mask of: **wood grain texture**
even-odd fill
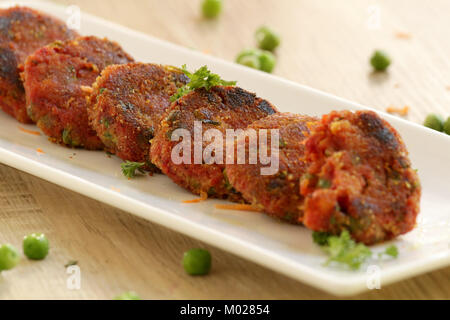
[[[277,52],[278,64],[274,74],[382,110],[391,105],[399,107],[410,106],[409,120],[420,122],[428,112],[438,112],[445,116],[450,115],[450,61],[450,19],[450,1],[434,0],[433,5],[421,0],[370,1],[360,0],[339,1],[295,0],[225,0],[225,10],[217,21],[206,21],[200,17],[199,0],[139,0],[131,1],[109,0],[57,1],[58,3],[79,5],[81,10],[175,43],[197,49],[231,61],[242,48],[254,46],[253,33],[260,24],[267,24],[281,32],[283,43]],[[131,215],[6,166],[0,165],[0,243],[9,242],[20,248],[23,235],[33,232],[46,232],[51,242],[51,254],[42,262],[33,262],[23,259],[19,267],[0,276],[0,299],[76,299],[109,299],[124,291],[134,290],[147,299],[223,299],[317,299],[334,297],[237,257]],[[357,299],[450,299],[450,267],[353,297]],[[213,253],[213,272],[205,277],[190,277],[185,274],[180,263],[183,252],[191,247],[206,247]],[[382,48],[389,52],[394,60],[388,74],[372,74],[367,59],[375,48]],[[67,276],[64,266],[69,260],[77,260],[82,272],[81,290],[67,290],[66,285]],[[368,29],[369,5],[380,7],[380,29]],[[396,32],[409,33],[410,39],[397,38]]]

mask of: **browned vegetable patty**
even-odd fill
[[[182,86],[190,80],[178,69],[168,66],[163,66],[154,64],[130,63],[130,64],[110,66],[103,70],[101,75],[94,84],[88,108],[88,113],[91,124],[106,147],[107,151],[116,154],[124,160],[147,163],[146,169],[153,169],[149,159],[150,141],[153,137],[155,129],[159,122],[163,113],[170,106],[170,97]]]
[[[267,130],[267,155],[277,155],[272,149],[271,130],[278,129],[279,138],[278,155],[278,173],[263,176],[260,168],[268,168],[270,164],[262,164],[259,157],[256,164],[238,164],[236,154],[234,164],[226,164],[226,176],[233,187],[250,203],[270,215],[290,222],[297,223],[301,220],[303,203],[304,198],[298,193],[300,177],[307,171],[307,164],[304,158],[304,142],[310,131],[309,127],[317,123],[318,119],[313,117],[287,113],[278,113],[256,121],[249,125],[247,129],[254,129],[258,135],[263,130]],[[246,159],[249,159],[249,150],[251,150],[249,139],[240,138],[245,148]],[[259,152],[259,146],[252,152]]]
[[[7,9],[0,9],[0,108],[21,122],[26,123],[32,122],[28,116],[26,110],[26,103],[24,87],[20,77],[20,72],[23,71],[23,64],[28,55],[32,53],[39,48],[56,40],[64,40],[76,37],[77,33],[68,29],[62,21],[32,9],[17,6]]]
[[[225,144],[225,129],[244,129],[251,123],[277,111],[269,102],[258,97],[254,94],[237,87],[227,87],[217,86],[208,91],[204,89],[198,89],[182,97],[172,104],[164,115],[151,145],[151,160],[157,166],[176,183],[188,189],[197,194],[206,193],[211,197],[226,198],[236,200],[241,198],[227,182],[223,174],[226,153],[224,150],[222,163],[208,164],[204,162],[196,165],[194,157],[194,120],[202,123],[203,134],[207,129],[217,129],[223,136]],[[187,130],[190,134],[191,141],[187,141],[191,151],[188,157],[192,164],[183,163],[175,164],[171,157],[173,148],[181,142],[171,140],[173,132],[178,128]],[[202,150],[212,142],[203,140]]]
[[[397,131],[375,113],[370,111],[359,111],[354,113],[349,111],[335,111],[323,117],[319,125],[315,127],[306,142],[305,156],[310,165],[308,172],[301,180],[301,194],[306,197],[303,223],[310,229],[338,234],[347,229],[355,240],[368,244],[389,240],[414,228],[419,208],[421,189],[417,174],[412,168],[405,145]]]
[[[53,142],[73,147],[83,147],[87,149],[101,149],[103,145],[96,132],[89,126],[86,97],[90,94],[90,87],[102,70],[108,65],[132,62],[133,60],[117,43],[91,36],[89,37],[81,37],[63,42],[56,42],[40,49],[27,58],[25,65],[24,82],[26,93],[28,113],[31,118]]]

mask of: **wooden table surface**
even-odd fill
[[[133,1],[111,0],[58,1],[63,4],[76,4],[85,12],[100,16],[123,25],[178,44],[197,49],[231,61],[242,48],[254,46],[253,31],[263,23],[281,32],[283,43],[277,52],[278,64],[274,74],[382,110],[389,106],[410,106],[409,120],[419,123],[430,110],[446,116],[450,115],[450,18],[450,2],[445,0],[429,2],[420,0],[369,0],[319,0],[225,0],[225,10],[217,21],[206,21],[200,17],[199,0],[137,0]],[[109,299],[124,291],[134,290],[146,299],[223,299],[307,299],[334,298],[332,296],[235,256],[98,202],[6,166],[0,164],[0,243],[9,242],[20,248],[23,235],[33,232],[45,232],[51,242],[51,254],[42,262],[31,262],[23,259],[19,267],[0,276],[0,299],[38,298],[73,299]],[[450,299],[450,267],[352,297],[358,299]],[[191,247],[206,247],[212,252],[214,268],[210,276],[193,278],[186,275],[180,265],[183,252]],[[389,51],[393,61],[388,74],[372,74],[367,60],[376,47]],[[77,260],[82,272],[81,290],[68,290],[66,286],[67,275],[64,265],[70,260]]]

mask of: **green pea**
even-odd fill
[[[242,51],[241,51],[236,58],[236,62],[243,65],[256,69],[260,69],[260,64],[259,60],[260,50],[256,49],[246,49]]]
[[[255,37],[258,44],[258,47],[264,50],[272,51],[278,47],[280,43],[280,39],[279,35],[272,30],[266,26],[260,26],[255,33]]]
[[[276,62],[276,58],[271,52],[258,49],[245,49],[239,53],[236,59],[236,62],[243,65],[256,69],[267,72],[272,72]]]
[[[29,259],[36,260],[40,260],[44,259],[47,255],[49,251],[49,242],[44,234],[38,234],[34,233],[24,237],[23,244],[23,249],[24,253]]]
[[[260,64],[260,70],[270,73],[272,72],[274,68],[276,63],[276,59],[274,55],[271,52],[267,51],[262,51],[259,58]]]
[[[141,297],[140,299],[139,295],[132,291],[128,291],[130,292],[126,292],[114,298],[114,300],[141,300]]]
[[[9,270],[15,267],[19,262],[20,261],[20,257],[16,249],[16,248],[9,244],[4,244],[0,246],[0,271]]]
[[[443,130],[446,134],[450,135],[450,118],[449,116],[445,122],[444,122],[443,126]]]
[[[423,124],[425,126],[432,129],[442,132],[443,130],[443,120],[441,116],[434,114],[429,114],[426,118]]]
[[[205,275],[209,273],[211,268],[211,256],[208,250],[202,249],[192,249],[184,253],[183,260],[183,265],[186,272],[191,275]]]
[[[375,51],[370,60],[370,62],[373,68],[378,71],[382,71],[386,70],[391,63],[391,61],[389,57],[384,51],[378,50],[376,51]]]
[[[258,71],[261,67],[260,60],[258,55],[247,55],[243,56],[237,60],[238,63],[254,69],[258,69]]]
[[[222,7],[222,0],[203,0],[202,5],[202,10],[204,17],[211,19],[211,18],[215,18],[221,13]]]

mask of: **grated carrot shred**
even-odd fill
[[[259,209],[254,206],[247,204],[216,204],[215,207],[217,209],[231,210],[246,211],[258,212],[262,212],[263,211]]]
[[[37,148],[36,151],[36,152],[41,153],[45,153],[41,148]]]
[[[400,39],[409,39],[413,36],[410,33],[399,31],[400,32],[396,32],[395,36]]]
[[[406,116],[407,115],[409,111],[409,107],[407,106],[402,107],[404,108],[398,108],[391,106],[390,106],[385,110],[389,113],[394,114],[392,113],[398,114],[402,116]]]
[[[22,127],[19,127],[19,131],[20,130],[23,132],[34,135],[40,136],[41,134],[40,132],[26,129]]]
[[[208,197],[207,193],[202,191],[200,194],[200,198],[189,200],[185,200],[181,202],[189,204],[192,203],[198,203],[204,201],[208,199]]]

